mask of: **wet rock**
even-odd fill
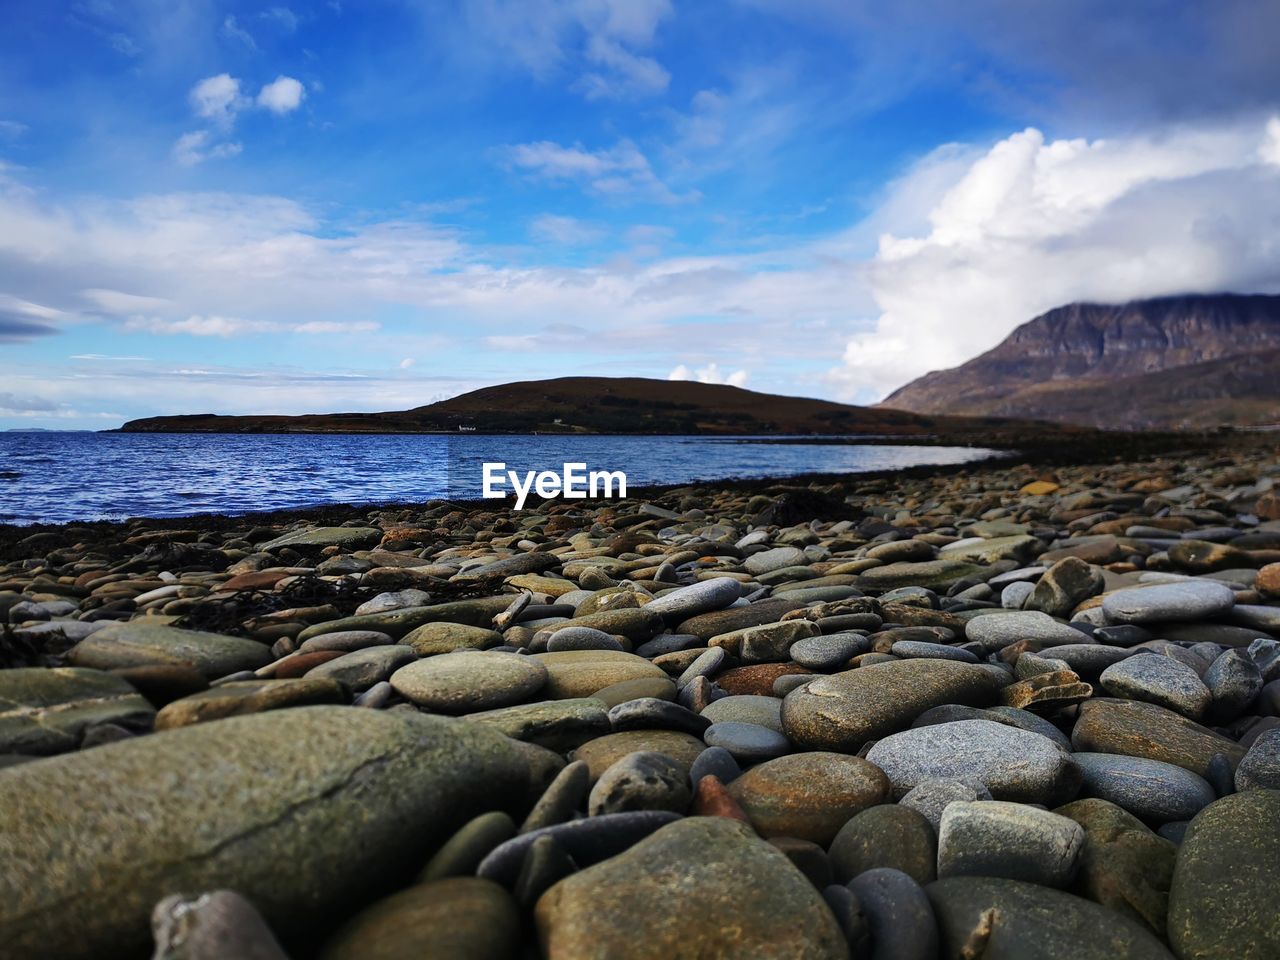
[[[78,746],[86,729],[104,723],[118,724],[130,729],[143,730],[152,725],[155,715],[153,706],[123,679],[97,670],[74,668],[15,668],[0,671],[0,753],[47,755],[73,750]]]
[[[69,658],[73,665],[101,670],[130,667],[175,665],[192,667],[211,680],[244,670],[256,670],[273,660],[268,646],[253,640],[179,629],[167,626],[131,622],[110,625],[89,636],[70,651]]]

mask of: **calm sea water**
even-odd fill
[[[119,434],[79,432],[0,433],[0,522],[17,524],[260,511],[339,503],[419,502],[436,497],[480,498],[483,462],[505,462],[510,470],[561,470],[564,462],[584,462],[590,470],[624,470],[629,487],[708,480],[786,476],[804,473],[855,473],[933,464],[951,464],[984,458],[995,451],[969,447],[747,442],[705,437],[354,435],[291,435]]]

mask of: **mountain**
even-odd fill
[[[1078,303],[1056,308],[1018,327],[1000,345],[956,368],[929,373],[892,393],[877,407],[919,413],[1054,421],[1104,429],[1147,430],[1195,430],[1280,423],[1280,296],[1220,294],[1155,298],[1114,305]]]
[[[848,405],[823,400],[765,394],[731,386],[637,378],[572,377],[520,382],[485,388],[407,411],[376,413],[343,413],[296,416],[221,416],[209,414],[154,417],[126,422],[121,432],[301,433],[456,433],[460,428],[485,433],[527,433],[708,434],[738,435],[819,434],[927,435],[964,433],[975,434],[1001,428],[1001,424]]]

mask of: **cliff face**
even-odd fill
[[[914,412],[1040,419],[1113,429],[1209,429],[1224,425],[1249,425],[1280,420],[1280,296],[1222,294],[1171,297],[1136,301],[1121,305],[1075,304],[1057,308],[1020,326],[995,348],[952,370],[932,372],[910,383],[883,400],[880,407]]]

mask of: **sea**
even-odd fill
[[[336,504],[417,503],[432,499],[481,499],[485,464],[501,463],[523,479],[528,471],[563,473],[564,463],[583,463],[587,471],[624,471],[629,489],[652,485],[813,474],[851,474],[982,460],[998,452],[979,447],[857,442],[868,438],[545,435],[259,435],[14,431],[0,434],[0,523],[20,525],[96,520],[258,512]]]

